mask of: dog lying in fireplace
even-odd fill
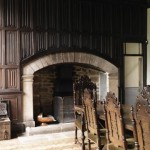
[[[41,113],[37,116],[37,120],[41,125],[42,126],[56,122],[57,122],[55,118],[53,116],[49,115],[45,117],[43,117],[43,113]]]

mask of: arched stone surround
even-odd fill
[[[108,73],[109,74],[118,74],[118,68],[106,60],[102,58],[91,54],[75,52],[68,52],[64,53],[61,53],[51,54],[38,58],[35,60],[28,63],[23,66],[22,74],[23,96],[23,122],[24,122],[26,126],[34,126],[33,113],[33,81],[34,73],[39,70],[48,66],[58,64],[68,63],[72,63],[87,64],[94,67],[98,68]]]

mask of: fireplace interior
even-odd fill
[[[76,64],[63,64],[59,65],[55,65],[44,68],[36,72],[35,72],[34,76],[33,89],[33,102],[34,118],[36,125],[36,126],[40,125],[38,121],[37,120],[37,116],[42,113],[43,117],[52,116],[58,121],[52,123],[59,123],[72,122],[74,119],[74,113],[73,88],[73,82],[78,79],[82,76],[84,75],[88,75],[91,79],[93,82],[97,83],[98,87],[102,87],[99,89],[97,89],[97,91],[99,99],[101,99],[105,98],[105,93],[107,86],[106,78],[106,74],[105,74],[99,70],[92,68],[88,66]]]
[[[55,123],[68,122],[72,122],[74,119],[74,115],[73,104],[74,106],[73,97],[73,66],[71,65],[58,65],[56,66],[52,66],[41,70],[36,73],[34,77],[34,104],[34,117],[36,121],[36,126],[37,126],[42,124],[38,122],[38,117],[42,115],[43,118],[49,116],[53,116],[56,120],[57,121],[51,122],[46,123],[48,124]]]
[[[72,80],[73,74],[73,67],[69,65],[70,66],[66,65],[62,66],[63,65],[59,66],[58,66],[56,70],[57,75],[55,76],[57,76],[54,84],[54,96],[62,96],[60,97],[67,96],[73,96],[73,78]]]
[[[54,84],[54,95],[53,104],[54,112],[54,116],[58,122],[64,122],[62,123],[68,122],[72,122],[74,119],[74,110],[73,104],[74,106],[73,97],[73,66],[71,65],[65,65],[57,67],[57,77]]]

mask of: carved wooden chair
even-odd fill
[[[143,96],[141,97],[145,98],[141,100],[144,100],[145,99],[146,100],[150,106],[150,85],[148,85],[144,87],[140,93],[139,96]],[[140,101],[141,99],[137,98],[137,102]]]
[[[115,94],[111,92],[109,92],[106,97],[105,109],[106,113],[107,127],[108,130],[107,135],[107,142],[108,140],[107,149],[110,150],[121,150],[134,149],[134,138],[128,138],[125,133],[124,123],[124,119],[123,119],[121,106],[119,102],[115,96]]]
[[[99,117],[98,119],[97,108],[97,103],[96,90],[85,89],[84,92],[84,98],[83,96],[84,102],[84,108],[85,116],[87,124],[87,130],[88,146],[89,150],[91,149],[91,143],[93,143],[93,141],[96,145],[97,143],[97,149],[100,150],[101,150],[106,143],[107,143],[106,136],[106,129],[102,128],[100,128],[98,121]]]
[[[103,100],[97,100],[97,113],[99,117],[98,118],[98,123],[100,127],[101,125],[101,128],[106,128],[105,121],[106,116],[105,118],[105,112],[104,107],[105,101]]]
[[[84,134],[85,130],[84,116],[84,112],[82,106],[82,97],[81,92],[82,94],[81,83],[78,81],[77,81],[73,84],[73,88],[74,96],[73,94],[74,100],[74,106],[75,122],[75,143],[79,142],[78,137],[78,130],[80,130],[82,134],[82,149],[84,150],[85,148],[84,142],[85,136]]]
[[[149,150],[150,148],[149,135],[150,137],[150,107],[148,101],[148,99],[146,99],[142,96],[140,94],[137,98],[137,102],[135,108],[135,123],[136,125],[134,129],[136,130],[137,138],[139,149],[140,150]]]
[[[85,150],[85,133],[86,129],[85,118],[83,106],[83,92],[84,90],[87,86],[91,88],[89,89],[96,89],[96,85],[90,81],[92,80],[87,76],[81,76],[81,78],[75,82],[74,82],[73,86],[74,96],[73,95],[74,99],[74,105],[75,121],[75,143],[80,143],[81,145],[83,150]],[[81,143],[79,142],[78,131],[79,130],[80,130],[82,135],[81,136]]]

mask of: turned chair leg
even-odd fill
[[[77,137],[77,130],[78,130],[76,126],[75,128],[75,143],[76,145],[78,140]]]
[[[84,144],[85,138],[84,131],[82,131],[82,150],[85,150],[85,142]]]
[[[91,143],[89,139],[88,140],[88,150],[91,150]]]

